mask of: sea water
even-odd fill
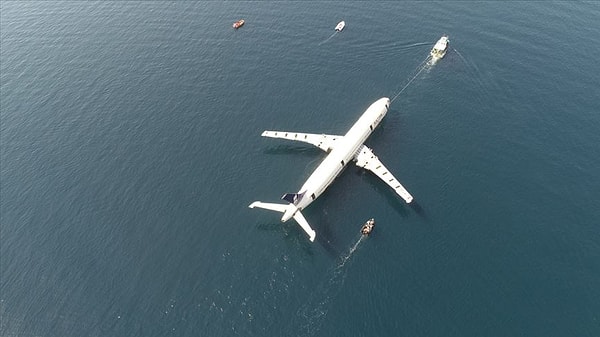
[[[2,1],[0,14],[0,336],[600,336],[600,67],[597,61],[600,7],[596,2],[178,2]],[[375,176],[351,164],[304,214],[318,234],[313,244],[294,221],[280,223],[280,214],[246,207],[253,201],[278,202],[282,194],[296,192],[326,154],[306,144],[259,137],[264,129],[343,135],[371,103],[382,97],[395,98],[385,119],[366,143],[415,198],[409,206]],[[434,43],[445,33],[451,38],[448,53],[432,67],[422,65]],[[373,216],[378,224],[369,238],[358,241],[361,224]],[[247,24],[235,31],[230,24],[243,17]],[[331,36],[340,20],[347,24],[343,31]]]

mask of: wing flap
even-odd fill
[[[273,131],[267,130],[262,133],[262,137],[278,138],[296,141],[304,142],[315,146],[321,149],[326,152],[330,152],[332,150],[337,139],[343,138],[343,136],[333,135],[320,134],[302,133],[295,132],[277,131]]]
[[[384,182],[388,185],[401,197],[409,204],[413,199],[411,195],[384,165],[372,151],[371,149],[364,145],[363,144],[355,156],[356,164],[357,166],[362,167],[372,172]]]

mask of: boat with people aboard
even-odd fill
[[[440,59],[444,57],[447,50],[449,41],[448,36],[443,35],[439,40],[438,40],[432,49],[430,53],[431,57],[435,59]]]
[[[345,21],[342,21],[340,22],[336,25],[335,30],[338,31],[338,32],[343,30],[345,26]]]
[[[238,29],[240,27],[244,25],[245,21],[242,19],[240,20],[239,20],[233,23],[233,25],[232,25],[234,29]]]
[[[371,218],[362,226],[361,230],[361,234],[365,235],[369,235],[372,231],[374,227],[375,223],[375,219]]]

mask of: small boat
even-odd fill
[[[361,233],[364,235],[369,235],[372,231],[374,227],[375,223],[375,219],[371,218],[363,225],[361,229]]]
[[[435,59],[440,59],[444,57],[447,50],[449,40],[447,36],[442,36],[436,43],[429,54]]]
[[[335,30],[338,31],[338,32],[343,30],[345,26],[345,22],[343,21],[340,22],[336,25]]]
[[[237,29],[243,25],[244,25],[245,21],[242,19],[240,20],[239,20],[233,23],[233,25],[232,25],[234,29]]]

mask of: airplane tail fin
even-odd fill
[[[304,196],[305,192],[301,192],[303,193],[288,193],[283,195],[281,199],[293,204],[296,205],[299,203],[303,196]]]
[[[295,208],[295,206],[289,205],[270,203],[268,203],[256,201],[249,205],[249,208],[254,208],[256,207],[284,213],[289,210],[290,206]],[[293,216],[296,221],[309,236],[310,241],[313,242],[316,236],[316,233],[311,227],[298,209]]]

